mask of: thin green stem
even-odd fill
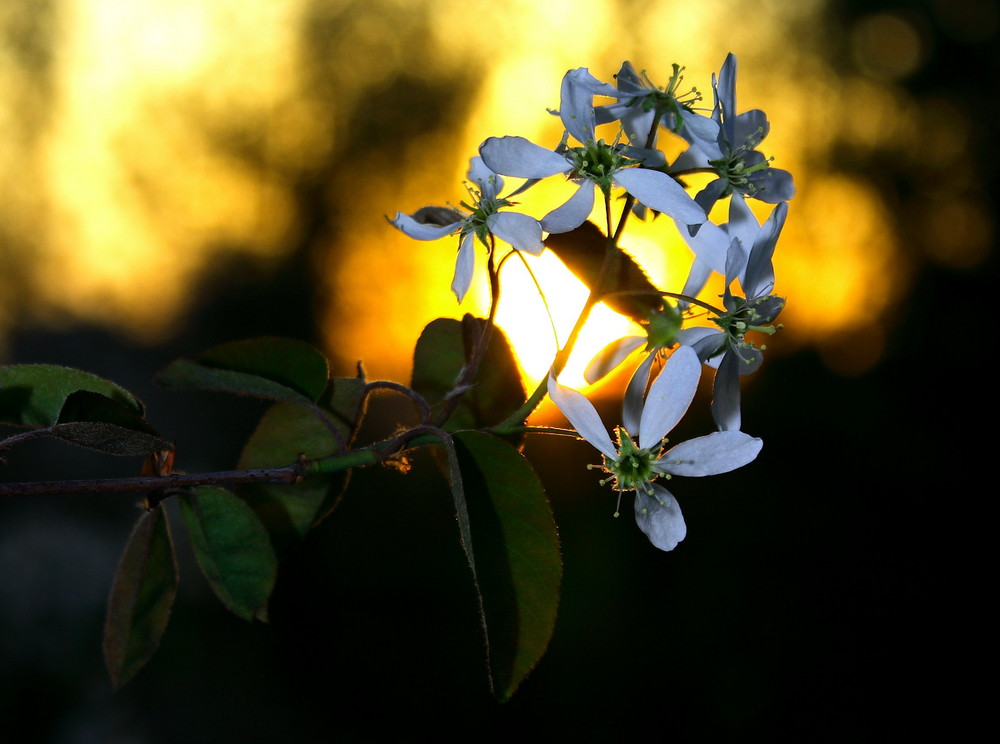
[[[691,296],[683,294],[664,291],[657,291],[654,295],[661,296],[666,296],[700,306],[705,309],[718,315],[725,315],[726,311],[719,309],[708,303]],[[654,294],[653,292],[644,290],[620,290],[607,293],[603,297],[618,296],[649,296]]]
[[[559,342],[558,333],[552,313],[546,298],[537,277],[529,264],[520,251],[512,250],[501,262],[501,266],[497,269],[502,268],[502,265],[511,255],[516,253],[532,281],[545,309],[553,335],[554,345],[558,348]]]
[[[561,436],[578,438],[579,434],[574,430],[557,427],[541,426],[530,426],[522,425],[503,428],[500,425],[486,429],[487,432],[498,436],[502,436],[518,434],[546,434],[556,436]]]
[[[613,246],[617,246],[636,200],[631,194],[627,194],[619,222],[611,240]],[[609,227],[608,235],[612,235]]]
[[[690,168],[677,171],[672,171],[670,175],[674,177],[681,177],[689,175],[704,174],[706,173],[711,174],[718,174],[718,170],[716,168],[708,167],[697,167],[695,168]]]

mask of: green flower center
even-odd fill
[[[772,324],[773,319],[780,311],[784,304],[784,299],[771,295],[741,302],[732,312],[712,319],[728,336],[728,343],[749,366],[758,360],[757,346],[744,338],[747,332],[753,331],[769,335],[776,333],[782,326]],[[766,349],[762,344],[759,349]],[[760,310],[764,308],[768,308],[764,312]]]
[[[683,80],[683,68],[675,63],[672,65],[673,73],[666,86],[662,87],[655,85],[644,70],[641,74],[643,82],[652,92],[641,99],[641,105],[646,112],[652,111],[656,114],[657,120],[673,131],[678,133],[682,127],[681,109],[691,111],[694,104],[702,100],[701,94],[693,86],[689,91],[680,92],[680,85]]]
[[[727,156],[718,160],[712,160],[708,163],[715,168],[721,177],[725,179],[728,184],[723,196],[728,196],[735,190],[752,196],[759,190],[750,180],[752,174],[765,170],[770,166],[770,158],[753,159],[756,162],[748,163],[749,153],[754,152],[761,139],[751,139],[746,143],[732,150]]]
[[[616,430],[619,454],[617,462],[604,457],[604,470],[613,475],[613,487],[621,491],[626,490],[649,489],[648,483],[659,475],[652,467],[659,454],[660,447],[654,452],[649,449],[639,449],[632,438],[624,428],[619,426]]]
[[[716,324],[736,341],[741,342],[748,331],[754,331],[772,335],[776,332],[777,328],[770,324],[776,314],[773,300],[781,299],[768,294],[767,296],[741,302],[733,311],[712,319]],[[771,312],[763,313],[758,309],[765,306],[771,307]],[[784,303],[783,299],[776,307],[779,312]]]
[[[504,198],[482,199],[482,192],[470,184],[466,183],[466,189],[470,197],[471,204],[465,201],[460,202],[461,206],[470,212],[461,231],[463,236],[473,230],[481,242],[489,247],[488,238],[489,232],[487,221],[489,217],[505,207],[514,206],[514,203]]]
[[[571,172],[571,177],[582,178],[592,181],[602,190],[606,197],[610,198],[612,179],[614,173],[624,167],[638,164],[638,161],[626,157],[617,143],[609,145],[602,140],[588,142],[582,147],[575,147],[567,149],[567,155],[572,159],[574,166]]]

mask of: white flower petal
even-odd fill
[[[460,229],[462,222],[458,220],[454,223],[442,226],[434,224],[426,224],[418,222],[409,215],[398,212],[391,223],[409,237],[420,240],[435,240],[451,234]]]
[[[696,352],[690,346],[680,346],[671,356],[648,392],[642,412],[639,429],[639,445],[642,449],[655,447],[670,430],[674,427],[688,409],[697,389],[701,373],[701,363]]]
[[[650,208],[667,215],[687,225],[700,225],[708,219],[705,213],[673,178],[661,172],[637,167],[633,167],[616,171],[612,177],[613,181],[637,198],[639,202]]]
[[[638,433],[641,428],[641,419],[646,391],[649,380],[652,365],[656,357],[656,353],[649,353],[635,370],[627,386],[623,402],[623,425],[630,434]]]
[[[744,376],[752,374],[761,366],[763,359],[763,351],[756,347],[749,345],[742,345],[735,349],[731,348],[726,353],[727,355],[731,353],[737,356],[739,361],[735,366],[740,376]]]
[[[726,337],[726,333],[718,329],[705,326],[696,326],[678,331],[677,340],[682,345],[692,347],[704,363],[713,368],[717,368],[721,362],[726,348],[724,344]]]
[[[597,382],[616,368],[632,353],[643,345],[646,341],[645,337],[630,336],[617,339],[606,346],[590,361],[584,371],[584,379],[590,384]]]
[[[762,448],[762,440],[740,431],[720,431],[712,434],[686,441],[672,448],[654,463],[654,468],[659,472],[674,475],[693,477],[709,476],[728,472],[743,466],[754,460]]]
[[[766,137],[770,129],[770,125],[767,119],[766,113],[759,109],[752,109],[739,114],[735,118],[732,131],[733,135],[731,144],[737,147],[744,144],[754,148]]]
[[[717,107],[722,111],[724,135],[729,144],[739,144],[734,141],[736,113],[736,107],[735,86],[737,61],[735,55],[729,52],[720,71],[715,88]]]
[[[496,173],[522,178],[542,178],[568,171],[572,165],[563,155],[534,144],[521,136],[490,137],[480,145],[479,151],[485,164]]]
[[[673,550],[686,535],[686,525],[679,504],[669,491],[656,484],[652,484],[653,495],[648,495],[641,489],[637,490],[634,507],[637,525],[644,532],[655,547],[667,551]]]
[[[614,98],[618,96],[619,92],[618,88],[611,84],[602,82],[590,73],[588,68],[581,67],[567,72],[564,77],[564,80],[569,80],[586,91],[592,96],[599,95]]]
[[[494,200],[502,190],[504,185],[503,178],[490,169],[483,161],[480,155],[471,158],[468,173],[469,180],[475,183],[479,184],[482,194],[482,200]]]
[[[749,246],[742,243],[741,239],[737,238],[733,238],[728,251],[725,275],[725,286],[728,288],[737,278],[742,280],[750,250]]]
[[[777,240],[784,224],[787,214],[788,206],[785,201],[777,205],[763,224],[750,253],[743,283],[745,296],[749,298],[758,297],[770,292],[774,283],[774,271],[772,263],[772,258]]]
[[[741,426],[741,400],[739,378],[739,367],[742,363],[738,355],[731,351],[724,355],[716,374],[713,389],[713,396],[711,407],[714,420],[719,430],[739,430]]]
[[[733,197],[730,202],[729,217],[727,229],[731,237],[739,237],[745,244],[752,245],[760,229],[760,224],[741,193],[734,190]]]
[[[653,110],[645,111],[641,105],[624,106],[620,116],[621,124],[626,135],[634,146],[645,148],[648,142],[648,137],[655,114]],[[659,160],[661,165],[665,162],[665,158],[660,150],[650,150],[648,156],[642,159],[647,166],[655,166],[654,158]]]
[[[701,141],[693,143],[670,164],[669,171],[673,173],[682,173],[695,168],[711,168],[710,161],[721,158],[722,154],[717,144]]]
[[[795,195],[796,191],[792,174],[785,170],[768,166],[768,167],[750,175],[750,183],[754,190],[753,197],[765,203],[776,204],[792,199]]]
[[[713,145],[717,143],[720,127],[718,122],[711,118],[703,115],[688,111],[682,107],[680,113],[685,133],[690,135],[693,139]]]
[[[683,238],[698,260],[717,273],[724,275],[727,255],[731,240],[724,229],[713,223],[709,222],[702,224],[696,235],[691,236],[684,223],[678,221],[678,229]]]
[[[583,180],[573,196],[564,204],[550,212],[542,218],[541,225],[544,230],[551,233],[561,233],[568,232],[580,226],[589,216],[593,208],[595,186],[590,180]]]
[[[548,393],[555,404],[580,435],[610,459],[617,461],[618,452],[611,439],[593,404],[582,394],[575,390],[562,386],[550,375],[548,379]]]
[[[712,271],[711,267],[695,256],[688,277],[680,294],[690,297],[696,297],[702,291],[711,275]],[[678,300],[678,306],[682,311],[689,307],[690,303],[684,300]],[[702,226],[702,230],[706,226],[711,223],[706,223]],[[682,229],[682,233],[686,234],[688,232]]]
[[[457,257],[454,276],[451,287],[457,298],[459,303],[461,303],[471,284],[473,275],[475,255],[475,232],[470,232],[462,239]]]
[[[487,219],[487,225],[491,233],[502,240],[510,244],[515,248],[533,255],[540,255],[544,249],[544,244],[542,238],[542,228],[538,220],[523,214],[511,212],[501,212],[490,215]]]
[[[614,87],[600,82],[585,68],[567,71],[562,80],[560,98],[560,117],[566,130],[582,144],[595,139],[594,131],[596,120],[593,103],[595,92],[604,86],[612,92],[601,94],[614,96],[618,93]]]

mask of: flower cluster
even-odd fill
[[[786,300],[774,294],[775,279],[772,259],[795,188],[789,172],[775,168],[759,148],[769,132],[769,122],[762,110],[736,111],[736,58],[730,53],[712,82],[712,106],[701,108],[698,90],[683,88],[683,68],[676,64],[663,87],[625,61],[612,83],[600,81],[584,67],[568,71],[562,79],[558,112],[565,134],[551,149],[517,136],[488,137],[468,169],[470,202],[454,207],[426,207],[411,215],[398,213],[391,223],[414,239],[427,240],[458,234],[459,250],[452,288],[460,302],[471,284],[476,239],[493,259],[497,238],[521,252],[537,255],[545,248],[545,235],[574,235],[592,215],[598,195],[604,200],[605,245],[578,263],[594,270],[584,279],[592,292],[579,323],[594,304],[617,295],[644,295],[649,314],[636,318],[644,333],[612,341],[585,371],[588,382],[594,382],[637,353],[643,354],[624,393],[621,425],[614,427],[615,441],[587,397],[557,381],[573,341],[556,356],[544,388],[575,431],[601,453],[608,482],[620,493],[635,492],[635,520],[656,548],[672,550],[687,531],[677,500],[660,482],[675,476],[708,476],[732,471],[753,461],[763,446],[761,440],[742,431],[740,379],[760,367],[763,347],[755,344],[757,334],[771,335]],[[620,280],[622,261],[633,262],[617,245],[628,218],[666,215],[692,251],[692,263],[684,287],[664,289]],[[711,410],[716,431],[666,449],[666,436],[691,406],[705,365],[715,371]],[[516,205],[509,198],[530,188],[538,181],[560,175],[577,186],[571,196],[538,218],[508,210]],[[724,281],[720,304],[699,297],[714,273]],[[681,145],[681,154],[671,161],[660,143],[668,138]],[[750,207],[750,200],[773,207],[761,224]],[[505,176],[525,180],[516,190],[501,198]],[[716,225],[710,217],[727,198],[728,221]],[[618,223],[613,225],[612,206],[618,198],[624,203]],[[692,195],[688,180],[705,184]]]

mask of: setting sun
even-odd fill
[[[886,27],[909,47],[908,65],[920,64],[919,38],[902,18],[877,18],[858,27],[852,49],[870,78],[833,68],[809,44],[778,36],[785,24],[819,12],[823,3],[769,4],[746,29],[720,35],[699,32],[725,19],[726,2],[705,2],[697,7],[653,0],[626,41],[610,45],[605,30],[623,10],[614,0],[473,6],[457,0],[400,5],[389,0],[362,5],[284,0],[268,3],[162,1],[135,6],[121,0],[66,0],[54,36],[53,85],[40,86],[8,64],[0,69],[13,134],[0,148],[0,201],[10,236],[0,269],[22,278],[3,303],[30,296],[32,317],[75,319],[113,327],[146,344],[169,338],[195,300],[201,278],[226,259],[265,270],[295,254],[309,261],[324,347],[347,373],[362,359],[372,376],[407,380],[415,338],[435,316],[484,315],[490,306],[481,249],[471,291],[461,306],[449,290],[457,246],[453,238],[418,245],[385,222],[396,213],[461,201],[469,159],[488,136],[519,135],[550,149],[560,141],[559,80],[567,70],[582,66],[608,82],[625,59],[663,85],[674,62],[685,66],[684,84],[698,87],[705,107],[712,101],[711,79],[730,50],[741,60],[739,109],[765,108],[772,126],[762,150],[797,178],[782,249],[774,257],[788,305],[783,333],[771,344],[776,353],[839,342],[846,334],[867,333],[866,353],[836,368],[852,374],[876,364],[892,311],[911,283],[898,239],[886,226],[889,206],[881,190],[858,173],[839,172],[830,153],[853,141],[866,148],[913,143],[925,120],[946,118],[952,125],[929,156],[960,180],[969,174],[966,113],[940,104],[920,108],[900,90],[873,40]],[[547,307],[521,261],[506,262],[498,322],[509,334],[529,385],[543,376],[587,292],[553,256],[527,260],[547,298]],[[981,259],[994,228],[988,210],[977,200],[952,198],[944,210],[928,210],[927,235],[942,235],[932,256],[965,267]],[[632,219],[623,244],[661,289],[677,291],[685,278],[691,255],[666,219],[645,223]],[[597,307],[565,374],[574,386],[590,354],[636,327],[604,307]],[[552,177],[516,198],[525,213],[541,218],[566,180]],[[570,33],[554,33],[570,12],[589,18]],[[877,276],[885,280],[878,296],[861,296]],[[780,43],[785,64],[776,69],[768,55]],[[490,28],[489,52],[484,54],[482,28]]]

